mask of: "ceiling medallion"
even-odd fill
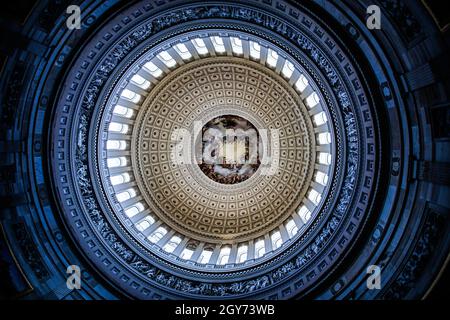
[[[345,75],[301,33],[284,29],[287,34],[298,37],[293,48],[289,41],[280,42],[254,31],[215,24],[202,26],[202,33],[188,27],[179,29],[156,43],[151,40],[156,29],[140,29],[111,49],[111,56],[99,63],[92,80],[83,92],[80,107],[72,111],[80,123],[73,136],[74,169],[77,173],[77,184],[86,218],[93,227],[94,234],[105,241],[105,247],[147,285],[174,293],[187,292],[191,295],[224,295],[248,294],[288,280],[287,275],[302,276],[305,268],[316,268],[311,262],[327,248],[334,234],[344,228],[346,212],[354,208],[356,176],[360,169],[359,134],[370,129],[359,130],[354,112],[365,108],[354,108],[354,102],[338,75]],[[220,177],[205,173],[201,165],[209,150],[209,157],[219,158],[216,169],[223,169]],[[220,11],[244,19],[258,16],[241,16],[241,12],[225,7]],[[252,164],[255,153],[251,140],[255,132],[258,141],[256,164]],[[251,175],[232,171],[250,164]],[[214,8],[199,11],[200,15],[216,14]],[[246,128],[245,140],[235,133]],[[364,91],[360,88],[358,101],[364,102]],[[226,136],[213,131],[222,126]],[[231,172],[235,183],[225,183]],[[247,280],[234,283],[236,276]],[[365,179],[367,189],[373,180]],[[149,40],[136,41],[138,36]]]
[[[246,180],[251,177],[260,166],[260,155],[262,148],[258,132],[251,122],[241,117],[233,115],[223,115],[213,119],[203,126],[201,140],[202,149],[201,160],[199,165],[204,174],[214,181],[224,184],[235,184]]]

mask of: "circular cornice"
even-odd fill
[[[379,1],[383,16],[382,30],[369,30],[365,23],[367,1],[316,2],[297,4],[286,1],[225,2],[171,1],[130,2],[85,0],[82,7],[82,25],[80,30],[67,30],[63,14],[66,1],[38,4],[21,33],[29,45],[13,49],[9,55],[1,79],[3,100],[0,108],[7,139],[6,157],[15,161],[3,169],[7,175],[2,194],[8,205],[2,210],[1,226],[7,243],[34,289],[32,295],[65,299],[127,297],[151,299],[182,298],[251,298],[284,299],[295,297],[308,297],[324,299],[373,299],[421,298],[448,253],[448,202],[442,196],[446,188],[439,179],[441,172],[430,177],[430,172],[439,162],[448,160],[439,128],[442,124],[437,102],[445,106],[444,83],[431,67],[445,53],[439,32],[418,1]],[[306,75],[327,117],[333,146],[331,152],[329,190],[307,223],[277,249],[241,263],[231,258],[220,264],[201,263],[195,259],[183,259],[160,246],[164,241],[153,243],[138,230],[135,222],[126,215],[143,209],[138,205],[124,209],[116,197],[122,180],[134,183],[133,174],[117,173],[123,169],[102,170],[107,164],[128,163],[109,159],[101,144],[112,139],[108,114],[113,113],[122,88],[132,88],[130,77],[143,66],[136,63],[145,55],[150,60],[182,43],[214,35],[222,39],[240,38],[245,52],[247,41],[256,41],[263,47],[278,50],[281,59],[289,58],[297,71]],[[69,292],[53,289],[65,285],[67,264],[79,265],[82,271],[82,289]],[[367,265],[379,265],[383,279],[383,290],[368,290],[365,280]],[[124,120],[112,128],[127,133]],[[276,73],[278,66],[259,62]],[[416,77],[425,70],[434,77]],[[281,72],[291,85],[295,82]]]
[[[151,104],[142,106],[145,112],[142,118],[138,115],[137,122],[138,138],[132,144],[136,149],[139,171],[135,173],[139,185],[145,186],[145,197],[163,220],[183,234],[187,234],[197,240],[225,243],[231,240],[230,244],[257,238],[273,229],[275,225],[289,217],[305,196],[309,183],[312,178],[314,159],[314,138],[313,127],[305,106],[294,102],[299,100],[279,85],[285,81],[280,77],[273,80],[266,75],[258,64],[225,58],[203,59],[194,64],[188,64],[155,87],[156,95],[151,94],[146,98]],[[251,114],[263,128],[283,130],[283,136],[280,141],[280,169],[274,174],[259,174],[246,183],[227,186],[210,183],[210,179],[198,171],[196,163],[179,166],[170,162],[172,132],[183,127],[193,130],[194,123],[197,121],[204,125],[202,118],[211,115],[217,116],[217,110],[224,114],[231,113],[237,115],[238,111]],[[281,104],[285,106],[282,112],[287,115],[279,118],[273,110],[281,108]],[[167,121],[160,120],[160,125],[155,124],[160,119],[164,118],[173,109],[173,116]],[[183,90],[181,84],[189,86],[193,82],[193,90]],[[297,173],[294,181],[288,171]],[[282,122],[284,126],[276,126],[273,122]],[[170,103],[174,93],[179,96]],[[254,99],[258,99],[259,105],[253,105]],[[297,130],[292,127],[293,122],[297,123]],[[288,153],[289,149],[295,151],[294,155]],[[289,119],[288,114],[298,118]],[[229,80],[222,77],[229,74]],[[288,137],[286,132],[292,132]],[[152,151],[154,159],[150,156]]]
[[[361,101],[352,101],[343,83],[340,82],[340,76],[347,76],[346,73],[339,73],[322,52],[300,32],[289,31],[291,27],[286,25],[285,32],[289,32],[290,37],[295,37],[298,45],[305,48],[303,52],[319,63],[314,67],[324,72],[326,81],[332,85],[333,91],[321,91],[322,94],[335,97],[346,125],[337,127],[345,128],[345,133],[333,134],[338,145],[340,135],[346,136],[346,166],[343,183],[337,196],[337,206],[332,210],[325,205],[327,212],[334,212],[332,216],[324,213],[325,221],[321,222],[321,227],[317,224],[314,232],[306,233],[303,238],[310,244],[305,247],[301,246],[294,246],[284,252],[285,257],[292,256],[292,250],[303,249],[292,258],[288,260],[280,259],[281,266],[272,270],[269,275],[262,275],[241,284],[231,283],[218,285],[196,284],[190,280],[175,277],[172,284],[168,285],[167,281],[173,277],[158,268],[135,255],[125,242],[114,231],[117,227],[111,228],[106,221],[111,221],[111,217],[105,218],[100,217],[105,209],[99,210],[97,202],[89,182],[90,178],[84,168],[89,167],[88,158],[83,146],[88,145],[87,138],[88,127],[83,126],[83,122],[87,125],[92,113],[92,107],[99,95],[98,91],[99,85],[104,83],[113,66],[130,50],[129,43],[138,43],[153,33],[154,29],[147,26],[132,34],[132,42],[126,41],[126,47],[120,45],[115,49],[119,54],[114,56],[114,60],[107,58],[99,67],[98,71],[94,72],[81,106],[81,111],[77,137],[78,147],[75,153],[68,158],[76,157],[75,166],[78,176],[78,184],[82,187],[80,197],[84,198],[83,203],[93,224],[99,233],[126,264],[140,274],[156,284],[162,285],[169,290],[178,290],[205,295],[241,293],[242,286],[251,292],[263,289],[281,281],[285,282],[289,275],[297,274],[298,270],[303,270],[320,251],[324,246],[336,231],[348,224],[348,209],[356,210],[358,206],[349,206],[355,191],[359,192],[364,191],[356,187],[357,179],[358,163],[361,155],[358,151],[360,142],[369,140],[356,137],[365,131],[358,129],[359,122],[353,112],[362,112],[368,105],[361,105]],[[232,14],[235,20],[253,18],[253,9],[245,9],[245,15],[241,16],[241,11],[234,11],[230,5],[221,9],[220,14]],[[172,14],[169,21],[166,17],[160,19],[156,18],[161,29],[170,30],[167,24],[176,24],[177,16],[181,20],[187,12],[181,11],[177,14]],[[214,14],[214,5],[205,10],[203,5],[201,11],[194,9],[188,13],[191,17],[201,18],[205,14]],[[256,288],[251,289],[250,284],[256,280],[258,284]],[[310,65],[303,65],[314,74]],[[278,259],[272,259],[270,264],[276,263]],[[251,275],[251,268],[244,272]],[[359,95],[365,95],[361,87]],[[355,219],[360,220],[358,211]],[[353,229],[345,228],[347,233]],[[372,181],[365,188],[370,188]],[[317,81],[323,77],[322,72]],[[356,78],[356,72],[351,75]],[[333,183],[339,183],[337,178]],[[370,121],[363,125],[370,125]],[[299,240],[298,244],[305,243]],[[259,18],[263,13],[258,13]],[[182,25],[177,25],[178,30]],[[369,176],[373,175],[368,171]],[[355,107],[354,103],[359,105]]]

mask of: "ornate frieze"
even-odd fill
[[[269,17],[266,13],[244,8],[228,6],[201,6],[186,10],[182,9],[153,19],[146,25],[132,32],[117,44],[96,68],[84,94],[80,110],[75,159],[75,172],[77,172],[77,184],[80,188],[84,206],[88,216],[94,224],[97,233],[120,259],[144,277],[163,288],[167,288],[195,295],[229,295],[244,294],[266,289],[281,282],[308,267],[308,262],[319,255],[345,220],[355,192],[358,192],[357,183],[357,173],[362,169],[359,165],[361,136],[354,113],[356,106],[350,97],[346,87],[338,73],[336,67],[315,43],[301,32],[275,17]],[[340,141],[341,135],[345,138],[346,153],[336,161],[346,163],[345,171],[342,172],[344,179],[336,197],[337,201],[334,208],[328,204],[324,210],[332,210],[321,214],[329,221],[320,228],[306,246],[278,267],[260,276],[237,282],[228,281],[221,283],[204,281],[200,282],[186,279],[161,269],[135,253],[123,239],[115,233],[115,229],[110,226],[109,220],[104,217],[105,213],[98,204],[91,180],[94,173],[91,167],[86,146],[91,145],[88,139],[89,123],[95,107],[104,105],[98,99],[102,90],[117,66],[135,47],[160,30],[165,30],[172,26],[177,26],[182,22],[216,17],[225,18],[261,25],[285,37],[314,63],[314,68],[305,64],[308,71],[318,70],[332,91],[323,91],[330,104],[333,100],[337,102],[338,110],[334,111],[335,117],[338,113],[342,118],[344,131],[336,134],[336,139]],[[285,255],[291,254],[297,247],[293,246]],[[316,74],[316,79],[322,82],[320,75]],[[303,239],[313,236],[308,232]],[[251,274],[250,269],[241,274]],[[305,282],[313,280],[309,277]]]

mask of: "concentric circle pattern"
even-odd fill
[[[376,128],[366,90],[351,62],[335,44],[329,53],[310,39],[310,32],[302,27],[296,30],[282,29],[286,34],[296,35],[294,43],[259,32],[256,24],[239,31],[239,23],[203,24],[201,33],[179,23],[187,13],[196,19],[226,14],[238,20],[259,17],[253,9],[243,12],[231,5],[216,11],[216,6],[198,7],[192,12],[181,9],[168,16],[164,14],[154,20],[168,25],[161,31],[147,25],[131,29],[122,41],[111,47],[108,57],[95,66],[88,85],[79,89],[82,98],[72,112],[79,124],[69,145],[76,146],[67,157],[74,160],[81,201],[96,235],[145,282],[177,294],[213,296],[244,296],[282,284],[299,286],[315,282],[310,275],[324,273],[337,262],[345,247],[350,246],[358,228],[367,219],[368,199],[377,181],[373,174],[377,165]],[[237,184],[223,185],[208,178],[199,167],[198,134],[210,120],[225,115],[239,116],[251,122],[263,137],[261,166],[250,179]],[[312,261],[323,254],[330,260],[317,265]],[[151,41],[154,34],[161,41],[156,44]],[[236,282],[236,277],[247,279]],[[296,281],[287,280],[295,275]],[[88,142],[93,137],[94,145]]]
[[[288,299],[292,298],[357,299],[421,298],[428,294],[442,272],[450,249],[448,125],[448,47],[443,38],[445,28],[438,29],[422,2],[397,0],[317,1],[254,0],[250,1],[159,1],[82,0],[81,28],[69,29],[66,24],[67,0],[38,4],[27,19],[14,48],[8,51],[0,84],[0,128],[5,138],[0,143],[1,204],[0,229],[1,266],[0,281],[14,274],[13,288],[26,288],[19,294],[66,299]],[[379,6],[382,11],[382,29],[370,29],[366,23],[368,5]],[[79,290],[66,290],[67,270],[81,270],[82,285]],[[381,288],[372,289],[365,281],[373,270],[381,271]]]
[[[283,79],[266,72],[256,64],[237,60],[231,62],[226,58],[215,58],[181,68],[157,85],[144,104],[142,117],[138,117],[136,146],[137,169],[135,174],[145,187],[145,198],[157,215],[174,228],[185,231],[194,238],[202,238],[209,241],[228,240],[235,242],[259,237],[295,211],[306,194],[313,172],[315,140],[312,123],[306,108],[292,89],[286,88],[287,84]],[[245,115],[253,120],[258,129],[279,130],[279,160],[279,168],[270,172],[270,166],[264,167],[245,183],[225,186],[214,183],[199,171],[196,164],[179,165],[170,159],[175,142],[171,140],[173,131],[183,128],[193,133],[196,120],[202,126],[213,117],[226,114]]]
[[[244,295],[284,283],[294,274],[301,277],[331,268],[342,251],[342,242],[327,243],[343,232],[349,246],[357,228],[368,217],[362,214],[370,203],[364,200],[374,187],[376,160],[375,126],[365,88],[351,63],[335,45],[336,52],[329,56],[305,35],[306,30],[298,30],[295,46],[248,27],[245,31],[227,31],[233,24],[202,26],[202,34],[176,22],[188,12],[181,9],[167,21],[174,29],[168,37],[157,36],[164,41],[155,45],[150,40],[155,28],[137,26],[128,32],[127,40],[112,47],[110,56],[98,65],[87,87],[79,92],[84,97],[72,113],[80,121],[71,144],[77,146],[67,158],[75,159],[74,167],[78,174],[78,188],[94,230],[144,281],[164,286],[167,290],[195,295]],[[261,166],[250,179],[238,184],[225,185],[214,182],[203,173],[198,165],[198,134],[203,126],[215,117],[233,115],[248,119],[263,136]],[[221,13],[212,6],[197,12],[198,18]],[[312,263],[317,255],[323,255],[326,250],[331,260],[319,266]],[[230,6],[224,11],[237,19],[247,19]],[[242,282],[235,282],[236,275],[247,278]],[[88,143],[88,136],[94,137],[95,144]],[[137,46],[141,37],[144,50]],[[297,278],[296,285],[305,281]],[[338,52],[341,60],[334,60]]]

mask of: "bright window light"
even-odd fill
[[[237,256],[237,263],[241,263],[247,260],[248,246],[246,245],[242,245],[238,247]]]
[[[153,224],[155,221],[155,219],[151,216],[149,215],[145,217],[140,221],[136,224],[135,225],[138,230],[142,232],[143,231]]]
[[[130,207],[125,210],[125,214],[130,218],[143,211],[144,209],[144,205],[143,207],[142,203],[139,202],[137,203],[131,207]]]
[[[140,95],[128,89],[124,89],[121,94],[122,97],[127,99],[134,103],[138,103],[140,101],[141,97]]]
[[[317,171],[315,179],[316,181],[317,182],[325,186],[326,184],[327,186],[328,179],[328,175],[320,171]]]
[[[189,260],[192,256],[194,252],[194,251],[187,248],[183,249],[183,250],[180,255],[180,258],[187,260]]]
[[[129,189],[116,195],[117,199],[119,202],[123,202],[128,200],[136,196],[136,193],[134,189],[132,188]]]
[[[321,195],[314,189],[311,189],[309,193],[308,194],[308,199],[312,201],[316,206],[318,205],[321,199]]]
[[[267,62],[269,66],[274,67],[276,66],[278,59],[278,53],[275,51],[271,49],[268,49],[268,51]]]
[[[283,67],[282,72],[282,73],[286,78],[290,78],[292,75],[295,69],[294,65],[290,62],[291,61],[286,60]]]
[[[298,213],[298,214],[305,224],[311,217],[311,212],[305,207],[307,206],[302,205],[299,210]]]
[[[137,230],[138,229],[141,232],[148,228],[151,224],[148,222],[150,221],[148,221],[144,219],[145,220],[142,220],[138,223],[135,225]]]
[[[208,50],[204,42],[201,38],[196,38],[192,40],[191,40],[194,46],[199,54],[204,55],[208,53]]]
[[[168,52],[164,51],[163,51],[156,56],[162,61],[162,62],[166,64],[166,66],[170,68],[176,65],[176,62]]]
[[[149,237],[148,235],[148,240],[153,243],[155,243],[159,241],[167,232],[167,230],[163,227],[158,227]]]
[[[114,158],[108,158],[107,160],[107,164],[108,168],[118,167],[122,167],[127,165],[127,161],[125,157],[118,157]]]
[[[313,120],[317,127],[327,122],[327,117],[324,111],[321,111],[321,112],[313,116]]]
[[[141,76],[137,74],[136,74],[131,78],[131,82],[140,87],[144,89],[148,89],[150,86],[150,82]]]
[[[230,247],[222,247],[219,254],[218,260],[217,260],[219,265],[223,265],[227,263],[229,259],[230,251]]]
[[[175,44],[174,50],[179,54],[182,59],[186,60],[191,58],[192,56],[192,55],[189,51],[185,44],[181,43],[176,45]]]
[[[331,142],[331,134],[328,132],[324,132],[326,133],[320,133],[318,136],[318,138],[319,144],[323,145],[332,143]]]
[[[241,39],[240,39],[236,37],[230,37],[231,41],[232,51],[237,54],[243,54],[243,47]]]
[[[131,118],[133,114],[133,110],[129,108],[121,106],[122,105],[116,105],[113,112],[114,114],[127,118]]]
[[[128,132],[129,127],[127,124],[123,124],[115,122],[111,122],[108,129],[111,133],[112,132],[118,133],[125,134]]]
[[[329,165],[331,164],[331,154],[323,152],[320,152],[319,155],[318,160],[319,158],[319,163]]]
[[[211,37],[211,38],[214,48],[217,53],[222,53],[226,51],[224,43],[221,37],[215,36]]]
[[[204,264],[208,263],[212,255],[212,251],[210,250],[203,250],[199,258],[198,262],[202,264]]]
[[[313,108],[315,106],[319,103],[319,98],[316,92],[314,92],[306,98],[306,104],[307,104],[309,108]]]
[[[255,257],[257,258],[262,257],[265,253],[265,246],[263,238],[255,243]]]
[[[298,232],[298,227],[296,225],[294,220],[290,218],[286,224],[286,229],[288,233],[291,238]]]
[[[281,233],[278,231],[277,231],[273,233],[271,237],[272,242],[272,246],[274,250],[275,249],[279,248],[282,244],[282,240]]]
[[[119,175],[117,175],[110,177],[111,183],[113,186],[116,185],[126,183],[130,181],[130,175],[127,173],[123,173]]]
[[[166,252],[171,253],[172,253],[181,242],[181,238],[177,236],[173,236],[169,241],[167,244],[165,244],[163,248]]]
[[[109,150],[125,150],[127,145],[125,140],[108,140],[107,143],[106,148]]]
[[[255,59],[260,59],[261,50],[261,46],[256,42],[250,41],[250,56]]]
[[[303,92],[305,89],[309,84],[309,83],[306,77],[302,74],[299,78],[295,84],[295,87],[301,92]]]
[[[154,63],[150,61],[144,64],[144,68],[154,77],[157,78],[163,73],[162,70],[157,67]]]

